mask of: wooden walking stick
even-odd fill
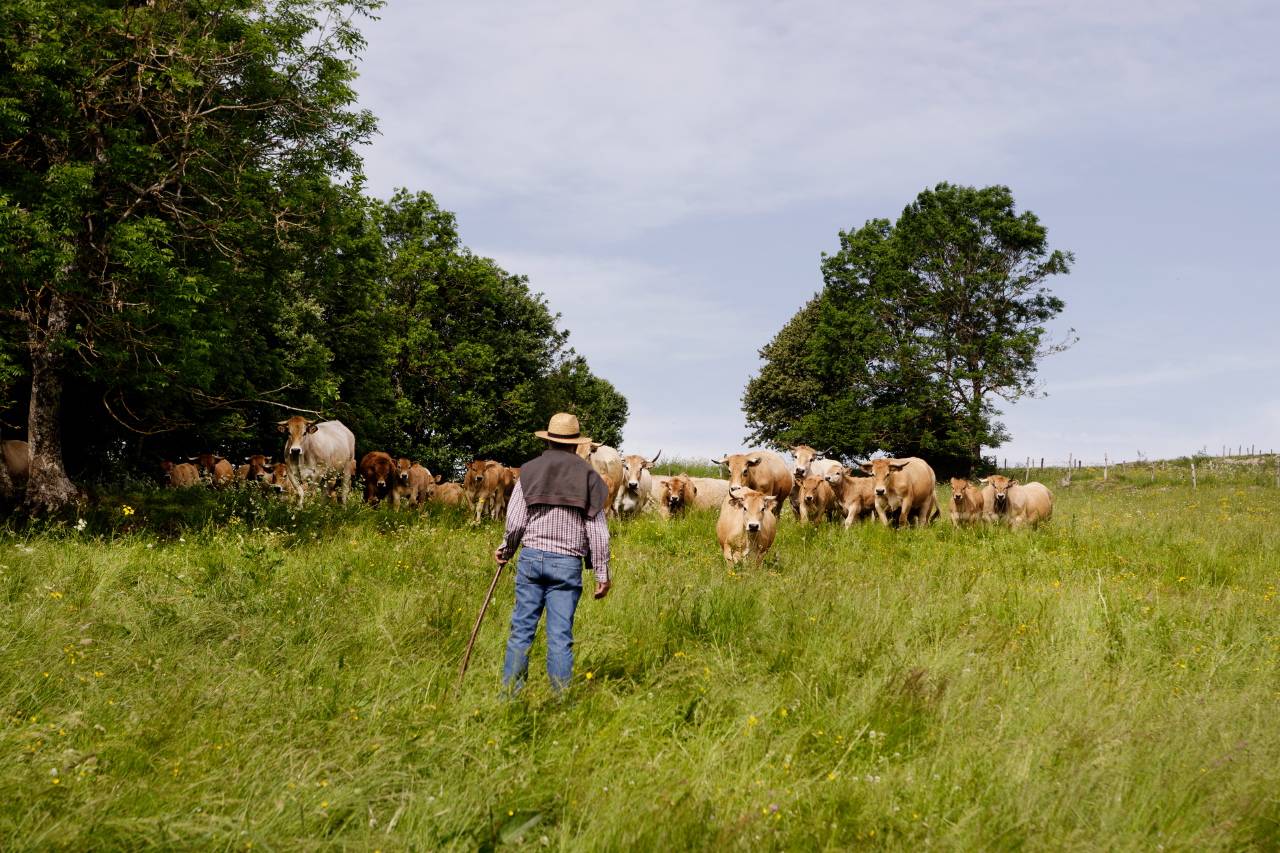
[[[501,574],[506,564],[501,562],[496,570],[481,608],[477,617],[461,662],[456,690],[460,692],[463,680],[468,667],[475,641],[483,619],[492,599]]]

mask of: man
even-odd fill
[[[547,671],[554,690],[561,691],[570,683],[573,664],[573,620],[582,589],[582,564],[584,557],[595,574],[595,599],[604,599],[611,587],[609,569],[609,535],[604,513],[608,494],[607,486],[591,465],[576,454],[575,446],[592,441],[581,435],[577,417],[563,412],[552,417],[547,430],[533,433],[547,442],[547,450],[521,467],[520,475],[508,505],[504,542],[493,554],[499,565],[505,565],[520,547],[515,589],[515,600],[503,671],[503,687],[519,691],[527,676],[528,656],[542,612],[546,609]]]

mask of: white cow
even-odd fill
[[[639,455],[628,455],[623,458],[622,469],[622,485],[615,500],[614,507],[615,514],[621,517],[629,517],[639,513],[650,500],[653,486],[652,475],[649,470],[656,462],[662,453],[660,449],[651,460]]]
[[[295,416],[278,423],[279,431],[286,435],[283,453],[288,467],[290,485],[298,494],[298,507],[302,506],[307,488],[315,484],[322,484],[331,494],[340,482],[339,500],[345,504],[350,488],[351,480],[355,467],[355,436],[342,422],[335,420],[318,423],[300,416]]]

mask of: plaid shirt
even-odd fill
[[[588,558],[588,565],[593,569],[597,582],[606,583],[610,580],[609,570],[610,550],[608,529],[603,510],[590,520],[583,511],[572,507],[536,505],[531,508],[525,502],[521,484],[518,480],[507,507],[506,532],[501,549],[503,558],[510,559],[521,545],[554,553]]]

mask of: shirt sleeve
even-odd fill
[[[610,543],[608,527],[604,511],[598,513],[592,518],[585,518],[585,527],[591,558],[591,566],[594,571],[597,582],[606,583],[610,581],[609,563],[610,559]]]
[[[508,504],[505,528],[505,535],[501,548],[503,558],[509,560],[518,548],[524,535],[528,517],[527,506],[523,496],[522,485],[518,480]]]

